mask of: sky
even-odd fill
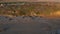
[[[22,1],[31,2],[39,2],[43,1],[52,2],[60,2],[60,0],[2,0],[0,1],[12,2]]]

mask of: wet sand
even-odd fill
[[[40,17],[30,16],[31,17],[27,16],[20,16],[13,18],[8,17],[4,16],[0,16],[0,34],[56,34],[56,30],[60,29],[60,18],[55,18],[53,19],[52,17],[52,19]]]

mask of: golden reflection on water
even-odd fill
[[[45,17],[52,18],[60,18],[60,11],[54,11],[56,12],[52,12],[48,15]]]
[[[58,11],[50,13],[50,15],[56,16],[60,16],[60,11]]]

